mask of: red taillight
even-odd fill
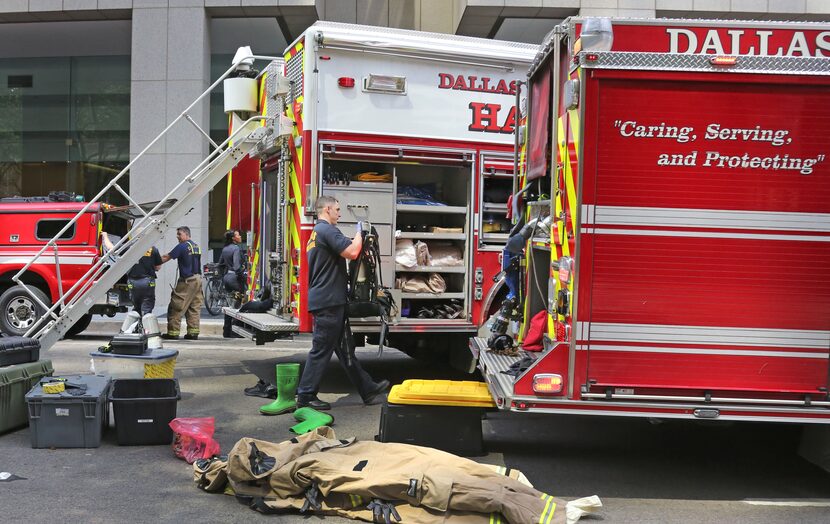
[[[594,53],[589,53],[585,55],[586,61],[592,62],[597,61],[599,57],[598,54]]]
[[[561,375],[555,374],[538,374],[533,377],[532,389],[536,394],[557,394],[562,392],[563,384]]]
[[[338,80],[338,85],[343,88],[353,88],[355,85],[355,80],[354,78],[346,77],[340,77]]]

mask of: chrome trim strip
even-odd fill
[[[677,237],[708,238],[722,238],[745,239],[795,241],[818,242],[830,242],[830,236],[758,234],[746,233],[731,233],[709,232],[666,230],[628,230],[590,227],[582,227],[580,232],[584,234],[599,234],[633,236],[654,236]]]
[[[776,399],[713,397],[708,401],[703,397],[656,395],[612,394],[608,395],[601,393],[582,393],[580,397],[584,398],[630,400],[659,401],[702,402],[706,408],[710,408],[713,403],[744,404],[771,405],[782,405],[803,406],[807,407],[807,403],[802,400],[782,400]],[[809,406],[830,407],[830,401],[810,401]]]
[[[780,405],[776,406],[748,405],[739,406],[733,405],[725,405],[710,403],[691,403],[687,402],[673,403],[650,401],[640,401],[636,400],[623,402],[591,400],[576,400],[564,398],[552,398],[517,396],[512,400],[519,402],[542,404],[557,404],[571,406],[607,408],[611,406],[641,409],[668,409],[679,410],[710,409],[733,410],[739,409],[743,411],[777,413],[793,413],[802,414],[806,413],[825,414],[830,418],[830,410],[823,407],[814,408],[804,407],[795,407]]]
[[[587,69],[640,70],[658,71],[701,72],[753,74],[803,75],[824,76],[830,74],[830,62],[823,57],[801,56],[774,56],[738,55],[735,64],[727,66],[716,65],[711,62],[714,54],[693,54],[661,52],[627,52],[623,51],[593,52],[582,52],[576,55],[581,66]]]
[[[590,326],[590,341],[674,343],[680,343],[704,345],[724,345],[811,348],[826,350],[830,347],[830,331],[810,330],[697,326],[638,324],[606,323],[592,322]],[[590,323],[578,323],[578,332],[585,333]]]
[[[650,411],[646,412],[626,411],[607,411],[576,409],[534,408],[521,409],[511,408],[510,411],[524,413],[560,414],[567,415],[590,415],[603,416],[669,419],[703,420],[694,416],[693,410],[685,414],[675,413],[657,413]],[[715,420],[722,421],[740,421],[763,422],[817,424],[827,424],[830,414],[826,417],[772,416],[730,415],[719,415]]]
[[[765,351],[751,351],[708,349],[676,348],[643,347],[633,346],[610,346],[591,344],[577,344],[577,351],[628,352],[639,353],[674,354],[703,355],[709,355],[759,357],[794,358],[802,358],[828,360],[828,353],[826,347],[822,353],[807,352]]]
[[[664,226],[759,230],[830,232],[830,214],[824,213],[771,212],[716,209],[665,208],[653,207],[597,206],[587,205],[582,208],[593,208],[595,215],[588,214],[584,225]]]

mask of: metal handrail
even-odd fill
[[[60,263],[57,257],[58,239],[78,221],[92,206],[100,201],[107,191],[114,187],[123,194],[125,193],[117,183],[132,167],[142,157],[182,119],[192,120],[188,113],[243,63],[251,59],[273,61],[281,58],[261,55],[252,55],[238,59],[212,84],[170,123],[114,177],[48,242],[12,277],[13,281],[24,289],[38,305],[46,311],[45,315],[57,320],[55,312],[60,307],[71,308],[83,293],[79,293],[65,304],[66,297],[75,292],[83,283],[85,289],[94,283],[89,277],[94,274],[97,278],[103,270],[107,258],[123,252],[121,248],[127,245],[130,234],[124,236],[110,251],[107,256],[100,256],[90,268],[70,289],[63,293],[61,281],[58,285],[61,295],[50,308],[43,303],[20,278],[50,249],[55,251],[57,270],[60,275]],[[148,212],[139,207],[144,215],[131,229],[130,233],[142,234],[157,221],[152,217],[164,203],[181,188],[183,184],[192,182],[205,172],[207,164],[231,149],[223,149],[231,142],[239,137],[241,131],[247,129],[250,122],[269,120],[264,116],[252,116],[219,146],[209,140],[216,148],[204,159],[176,186]],[[25,335],[29,337],[35,329],[39,335],[52,324],[48,322],[41,328],[37,322]],[[133,201],[127,194],[128,201]]]
[[[46,311],[46,315],[56,318],[54,313],[67,296],[73,294],[80,286],[84,286],[65,306],[72,307],[80,298],[85,290],[93,284],[95,279],[108,266],[107,261],[110,257],[117,257],[125,251],[131,239],[140,236],[158,222],[152,215],[165,203],[186,183],[192,182],[202,174],[209,163],[217,158],[223,153],[231,150],[223,150],[229,143],[239,138],[251,122],[270,120],[264,116],[253,116],[246,121],[216,149],[200,162],[191,172],[148,212],[135,223],[128,234],[121,238],[106,255],[98,257],[95,263],[51,307],[46,306],[33,294],[25,284],[16,280],[34,299]],[[37,330],[36,336],[47,328],[48,324]],[[30,332],[39,326],[37,324],[28,331],[25,336],[32,336]],[[24,272],[27,264],[19,273]],[[37,259],[40,253],[32,260]],[[76,216],[73,220],[80,218]]]

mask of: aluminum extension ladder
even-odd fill
[[[146,251],[156,244],[169,228],[177,224],[228,172],[257,147],[267,148],[266,142],[275,142],[277,138],[273,116],[253,115],[221,144],[216,144],[188,113],[243,63],[248,64],[254,59],[273,61],[282,60],[277,57],[249,55],[237,60],[224,74],[196,99],[152,141],[57,233],[13,278],[16,283],[24,287],[36,303],[47,312],[25,335],[39,339],[42,349],[47,350],[56,342],[98,301],[121,279]],[[183,119],[191,123],[215,148],[163,198],[150,210],[143,209],[117,183],[145,153]],[[116,189],[142,215],[134,221],[129,232],[104,256],[99,257],[86,273],[69,289],[62,290],[58,239],[80,219],[90,206],[100,201],[109,189]],[[41,257],[55,258],[60,296],[51,307],[41,301],[20,278]]]

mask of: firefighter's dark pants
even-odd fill
[[[245,286],[241,277],[235,273],[230,271],[223,276],[222,282],[228,297],[229,306],[236,309],[240,308],[241,301],[238,297],[237,293],[243,293]],[[228,338],[233,337],[232,327],[233,319],[232,317],[225,315],[223,329],[223,337]]]
[[[336,353],[341,365],[352,383],[356,386],[362,398],[366,399],[378,387],[369,375],[362,367],[354,354],[353,342],[351,332],[346,333],[345,318],[345,305],[341,305],[322,309],[311,312],[314,318],[311,350],[308,355],[297,391],[298,400],[310,400],[317,395],[324,373],[333,353]]]
[[[128,285],[131,292],[131,299],[133,303],[135,311],[140,313],[142,317],[146,314],[152,313],[155,305],[155,279],[148,277],[138,279],[128,279]]]

